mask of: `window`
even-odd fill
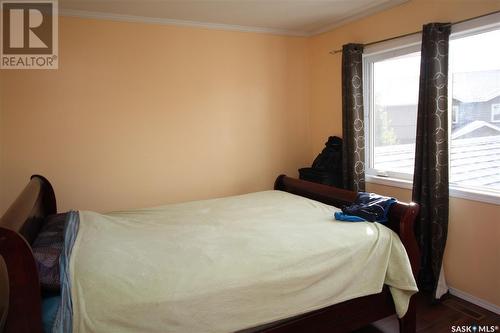
[[[492,104],[491,107],[491,122],[500,122],[500,104]]]
[[[449,128],[450,138],[450,193],[487,193],[495,198],[491,202],[500,203],[500,110],[500,16],[496,16],[494,23],[481,28],[468,26],[468,30],[457,31],[453,30],[450,39],[449,62],[449,93],[448,98],[450,114]],[[364,79],[366,134],[366,171],[368,181],[377,181],[387,184],[394,180],[403,186],[408,186],[413,176],[420,63],[420,43],[414,43],[395,45],[389,50],[384,50],[379,47],[376,51],[366,50],[364,58]],[[467,195],[457,194],[456,196],[471,197]]]
[[[450,184],[457,187],[475,189],[481,191],[494,191],[500,194],[500,127],[494,125],[494,105],[500,103],[500,46],[498,42],[500,38],[500,27],[495,30],[480,31],[452,37],[450,41],[449,59],[450,63],[449,72],[449,99],[452,105],[460,104],[461,110],[460,114],[461,120],[458,124],[452,124],[450,131],[451,140],[450,149]],[[500,121],[500,111],[497,117]]]
[[[419,45],[402,48],[393,52],[382,53],[369,57],[365,57],[365,75],[368,79],[369,87],[365,89],[369,111],[364,113],[368,121],[367,150],[367,174],[386,176],[411,180],[414,164],[416,125],[419,84],[420,56]]]

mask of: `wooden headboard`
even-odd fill
[[[48,215],[55,214],[57,210],[55,194],[51,184],[45,177],[38,175],[32,175],[28,184],[17,198],[0,219],[0,226],[14,231],[20,233],[30,245],[38,233],[41,226],[40,222]]]
[[[41,304],[40,289],[36,265],[32,254],[30,245],[38,233],[46,216],[57,212],[55,195],[52,187],[46,178],[38,175],[33,175],[28,184],[14,202],[0,219],[0,332],[40,332],[41,326]]]

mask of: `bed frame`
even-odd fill
[[[0,220],[0,332],[33,333],[42,332],[41,315],[41,295],[36,266],[30,246],[38,233],[46,216],[57,212],[55,194],[49,181],[42,176],[33,175],[28,184]],[[257,331],[269,333],[294,332],[348,332],[362,327],[382,318],[395,314],[395,307],[388,288],[385,285],[381,293],[353,299],[299,316],[260,327]],[[281,175],[275,181],[274,188],[339,207],[352,202],[356,196],[354,192],[300,180]],[[417,275],[419,264],[419,252],[414,233],[414,225],[419,208],[415,203],[407,204],[398,202],[390,209],[388,226],[398,234],[407,251],[411,263],[413,274]],[[416,319],[414,298],[412,296],[407,314],[400,321],[400,332],[408,333],[415,332]]]

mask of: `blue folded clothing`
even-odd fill
[[[361,222],[366,221],[366,220],[360,217],[352,215],[348,215],[342,212],[335,212],[334,215],[335,219],[340,221],[351,222]]]
[[[373,193],[359,192],[353,204],[343,207],[341,212],[336,212],[334,215],[336,220],[354,222],[366,221],[383,223],[387,222],[389,209],[397,200],[394,198],[382,196]]]

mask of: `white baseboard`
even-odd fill
[[[471,303],[498,314],[500,314],[500,306],[494,305],[496,304],[491,303],[472,295],[457,289],[450,287],[449,286],[449,290],[450,294],[467,301]]]

